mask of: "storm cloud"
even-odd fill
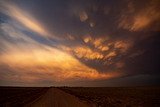
[[[137,78],[141,81],[140,85],[150,85],[154,84],[153,80],[159,81],[160,77],[159,69],[160,63],[160,48],[159,50],[160,40],[159,36],[160,32],[160,18],[159,7],[160,3],[159,0],[124,0],[120,1],[114,0],[111,1],[107,0],[80,0],[76,1],[72,0],[54,0],[50,1],[34,0],[33,1],[27,0],[15,0],[11,1],[7,0],[2,0],[0,4],[0,76],[1,80],[0,85],[11,85],[16,83],[16,85],[25,85],[29,83],[40,85],[78,85],[86,86],[86,84],[90,86],[99,86],[98,83],[102,86],[119,86],[118,84],[126,85],[127,84],[138,85]]]

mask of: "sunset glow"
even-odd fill
[[[1,0],[0,3],[0,85],[28,85],[28,83],[42,85],[52,85],[56,84],[61,85],[67,85],[88,84],[95,86],[105,86],[108,84],[126,84],[133,83],[138,80],[140,80],[144,83],[159,78],[159,47],[160,17],[159,8],[160,2],[157,0],[143,0],[140,2],[132,0],[125,0],[113,2],[109,1],[98,1],[94,0],[84,1],[60,1],[56,0],[44,2],[45,1],[11,0]]]

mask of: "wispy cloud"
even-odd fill
[[[52,76],[52,80],[57,81],[63,81],[67,79],[105,79],[112,78],[118,75],[118,72],[117,74],[107,73],[100,73],[94,69],[88,67],[80,62],[72,56],[59,50],[49,47],[39,47],[27,49],[29,48],[25,46],[21,46],[23,47],[19,47],[13,50],[9,50],[0,56],[1,60],[0,63],[3,64],[7,65],[9,66],[11,70],[17,71],[17,75],[22,74],[24,74],[20,76],[24,76],[26,77],[25,73],[33,73],[48,74],[53,75],[49,78],[50,80]],[[43,78],[35,76],[34,78],[38,78],[43,80]]]
[[[9,82],[14,81],[18,83],[24,82],[21,84],[38,82],[43,84],[46,81],[50,83],[56,83],[60,82],[65,83],[67,80],[71,82],[80,81],[89,81],[107,80],[113,78],[118,78],[122,76],[136,75],[142,73],[146,74],[152,72],[156,73],[155,66],[158,61],[159,49],[157,49],[159,42],[156,35],[159,33],[160,18],[159,9],[159,0],[146,0],[149,2],[129,0],[125,0],[114,2],[92,0],[86,1],[60,1],[56,0],[50,1],[23,1],[15,0],[11,1],[5,0],[7,1],[2,0],[0,3],[0,13],[1,15],[0,22],[0,82],[3,81]],[[152,58],[156,61],[151,64]]]
[[[40,36],[47,37],[49,37],[51,35],[44,27],[41,23],[28,13],[22,9],[18,8],[14,3],[4,2],[6,1],[1,1],[1,5],[0,6],[1,12],[9,16],[13,19],[15,20],[30,30],[36,33],[40,34]]]
[[[11,23],[1,23],[1,29],[2,37],[9,38],[10,42],[6,39],[0,39],[2,45],[4,50],[0,50],[1,51],[0,58],[0,65],[4,65],[8,67],[8,71],[13,71],[14,73],[14,77],[11,72],[7,72],[7,75],[2,72],[0,72],[1,76],[0,76],[2,80],[14,81],[18,82],[22,81],[25,83],[30,82],[28,83],[32,83],[35,81],[43,81],[41,80],[57,81],[74,80],[81,79],[88,80],[103,79],[107,79],[116,77],[121,74],[119,72],[113,73],[101,73],[99,72],[95,69],[87,66],[74,57],[73,55],[61,50],[51,46],[43,44],[37,41],[30,37],[30,35],[22,31]],[[90,59],[100,58],[103,57],[101,53],[95,52],[88,48],[82,47],[77,47],[73,49],[74,51],[74,55],[75,55]]]
[[[120,19],[119,27],[124,29],[128,29],[130,31],[139,31],[147,28],[151,25],[153,24],[151,23],[158,23],[156,22],[160,19],[159,6],[159,1],[155,0],[151,0],[145,7],[140,9],[137,11],[135,11],[135,8],[132,2],[133,1],[129,2],[128,7],[124,13],[123,11]],[[157,29],[158,28],[153,27],[155,28],[149,28],[153,30]]]

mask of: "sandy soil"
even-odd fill
[[[26,107],[90,107],[92,106],[88,104],[81,101],[76,97],[67,93],[56,88],[50,88],[45,94],[38,99],[31,103],[25,106]]]

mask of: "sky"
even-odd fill
[[[158,0],[0,0],[0,85],[3,86],[137,86],[156,85],[160,85],[160,16],[160,1]]]

